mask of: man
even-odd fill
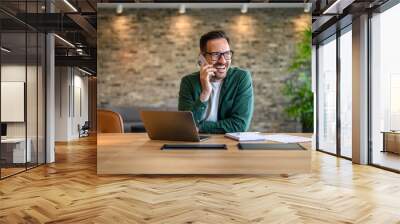
[[[201,66],[200,71],[186,76],[181,81],[180,88],[178,109],[181,111],[191,111],[198,126],[199,132],[206,133],[218,133],[243,132],[248,130],[252,116],[254,99],[252,81],[250,72],[236,67],[230,67],[232,59],[233,51],[230,49],[228,36],[222,31],[212,31],[203,35],[200,39],[200,57],[203,56],[204,62]]]

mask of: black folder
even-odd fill
[[[301,144],[293,143],[283,143],[275,144],[269,143],[271,144],[265,143],[240,143],[239,142],[238,147],[240,150],[307,150],[300,145]]]
[[[226,144],[165,144],[160,148],[163,150],[226,150],[227,148]]]

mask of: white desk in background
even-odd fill
[[[32,142],[30,138],[24,139],[26,138],[4,138],[6,139],[1,139],[1,155],[3,159],[6,159],[6,162],[13,163],[20,163],[31,162],[31,148]],[[25,152],[25,146],[26,142],[28,143]],[[12,155],[12,162],[11,159],[11,153]],[[27,161],[25,161],[26,159],[27,157]]]

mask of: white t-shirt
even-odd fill
[[[206,121],[210,121],[214,122],[218,121],[218,109],[219,99],[222,83],[222,81],[218,82],[211,82],[212,90],[209,100],[207,105],[206,112],[203,117]]]

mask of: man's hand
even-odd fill
[[[200,95],[200,100],[203,102],[209,101],[208,100],[211,94],[212,89],[210,81],[211,76],[213,76],[216,69],[212,66],[214,65],[205,64],[207,65],[202,66],[200,70],[200,80],[202,88],[202,91]]]

